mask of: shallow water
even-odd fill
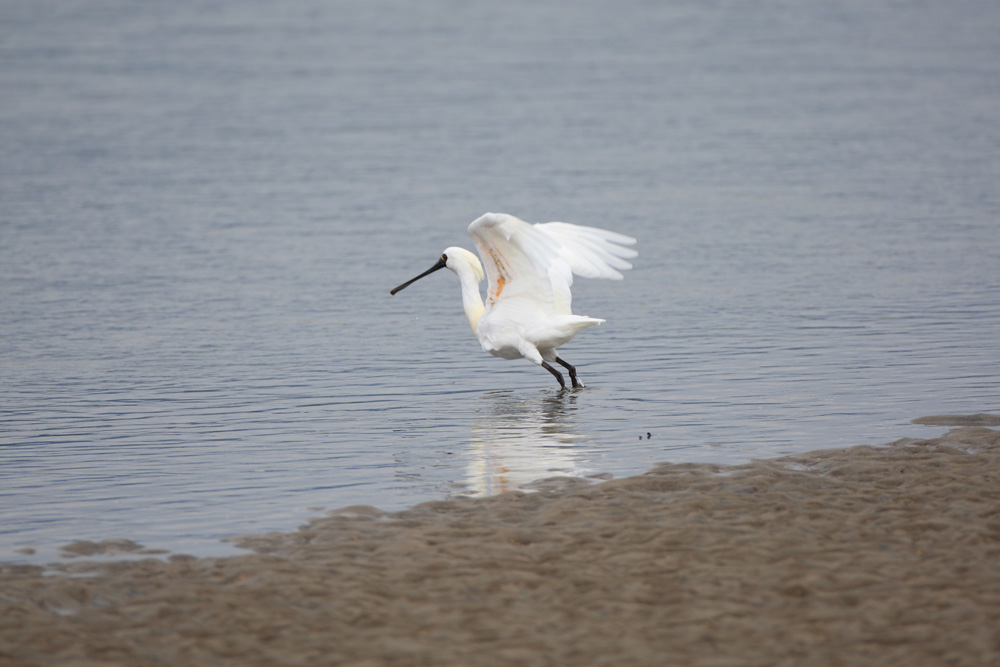
[[[943,432],[908,422],[925,414],[997,411],[1000,334],[1000,10],[988,3],[915,4],[898,9],[866,3],[650,4],[625,11],[611,3],[467,5],[456,3],[45,3],[0,3],[0,146],[0,560],[45,560],[68,540],[129,537],[149,546],[197,554],[225,553],[221,536],[294,526],[320,509],[368,503],[388,510],[455,493],[492,493],[552,475],[635,474],[660,461],[731,461]],[[575,311],[608,319],[562,350],[589,388],[561,395],[546,371],[482,354],[462,314],[457,280],[443,271],[390,298],[387,290],[430,266],[446,245],[468,245],[464,226],[487,209],[604,227],[639,237],[639,257],[623,282],[577,280]]]

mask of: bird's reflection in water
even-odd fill
[[[471,435],[470,458],[464,495],[488,496],[520,488],[537,480],[559,476],[583,477],[588,473],[580,464],[580,446],[585,440],[573,431],[578,395],[574,392],[547,393],[542,397],[526,397],[507,392],[490,392],[483,397]]]

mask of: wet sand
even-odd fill
[[[206,560],[183,556],[101,564],[72,560],[48,571],[25,565],[0,567],[0,664],[31,665],[720,665],[1000,665],[1000,432],[983,427],[1000,424],[1000,418],[982,415],[970,422],[947,416],[928,423],[974,423],[940,438],[817,452],[737,466],[663,465],[644,475],[592,485],[569,481],[551,482],[537,493],[425,503],[405,512],[385,513],[370,507],[346,508],[291,533],[246,537],[241,542],[255,554]],[[76,553],[135,552],[140,546],[121,540],[73,545]]]

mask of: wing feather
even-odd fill
[[[636,257],[638,253],[634,249],[623,247],[637,243],[634,238],[611,231],[559,222],[539,223],[535,227],[558,242],[560,246],[560,256],[571,265],[573,273],[586,277],[615,279],[619,280],[623,278],[621,271],[632,269],[632,264],[626,260]]]
[[[469,225],[469,233],[482,260],[488,281],[487,309],[501,299],[530,298],[534,306],[559,314],[571,314],[571,289],[574,273],[586,277],[622,279],[621,272],[633,267],[627,260],[636,256],[638,252],[624,246],[636,243],[632,237],[605,230],[559,222],[530,224],[509,214],[486,213]]]

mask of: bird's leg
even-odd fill
[[[579,388],[584,386],[580,381],[579,383],[577,376],[575,367],[557,356],[555,360],[558,363],[563,366],[568,370],[571,380],[573,388]]]
[[[548,363],[542,360],[541,366],[547,370],[555,376],[560,385],[562,389],[565,389],[566,387],[562,374]]]

